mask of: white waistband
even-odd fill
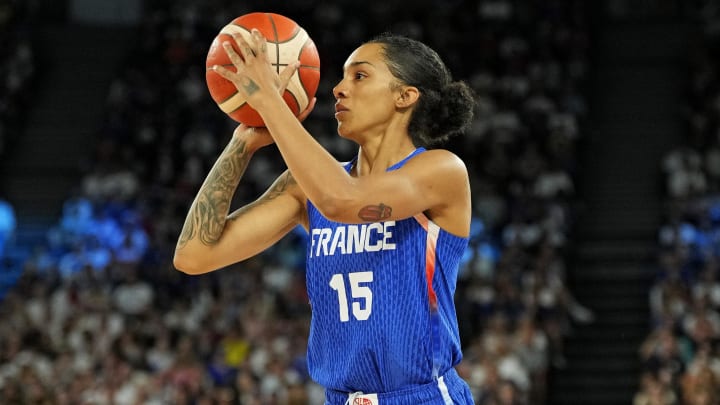
[[[378,394],[365,394],[361,392],[355,392],[349,394],[347,399],[345,403],[347,405],[379,405]]]
[[[352,392],[354,393],[349,393],[345,405],[381,405],[378,398],[378,394],[374,393]],[[449,390],[444,380],[444,375],[437,378],[437,386],[446,405],[453,405],[453,402],[449,394]]]

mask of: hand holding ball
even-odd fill
[[[238,55],[242,55],[233,38],[232,34],[240,34],[245,41],[250,42],[252,29],[257,29],[267,40],[267,54],[271,65],[279,75],[287,66],[299,61],[300,65],[290,79],[282,97],[293,113],[297,116],[305,110],[316,93],[320,77],[320,65],[319,56],[314,43],[305,30],[292,20],[279,14],[269,13],[250,13],[236,18],[222,29],[213,41],[208,52],[206,62],[206,82],[211,96],[221,110],[236,121],[252,127],[263,127],[264,123],[261,117],[247,102],[243,93],[238,91],[234,84],[212,69],[213,65],[220,65],[234,72],[235,67],[223,48],[223,42],[229,41]]]

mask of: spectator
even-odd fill
[[[135,316],[146,315],[150,309],[154,299],[154,290],[150,284],[139,278],[136,269],[126,268],[124,274],[124,280],[116,287],[112,293],[112,299],[115,306],[122,314]]]
[[[8,246],[12,241],[17,224],[14,208],[9,202],[0,196],[0,259],[2,259],[5,255],[6,250]]]
[[[664,384],[653,376],[651,373],[646,373],[643,377],[639,389],[634,396],[633,401],[633,405],[675,405],[679,403],[676,395],[671,388]]]

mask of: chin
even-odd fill
[[[367,130],[367,127],[364,126],[360,127],[356,125],[353,126],[348,124],[348,122],[338,121],[337,130],[338,135],[342,138],[352,141],[361,145]]]
[[[338,122],[337,131],[338,135],[343,138],[348,139],[353,139],[352,134],[351,136],[352,132],[347,126],[348,125],[344,125],[340,122]]]
[[[341,138],[352,141],[356,143],[360,143],[355,133],[345,130],[338,129],[338,134]]]

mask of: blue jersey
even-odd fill
[[[444,374],[462,359],[457,321],[453,300],[459,263],[469,239],[446,233],[422,214],[403,220],[356,224],[345,224],[328,220],[308,201],[309,228],[310,236],[307,249],[307,287],[312,308],[312,317],[308,348],[308,364],[311,377],[326,388],[344,392],[390,392],[423,385]],[[408,157],[387,170],[394,170],[425,149],[420,148]]]

